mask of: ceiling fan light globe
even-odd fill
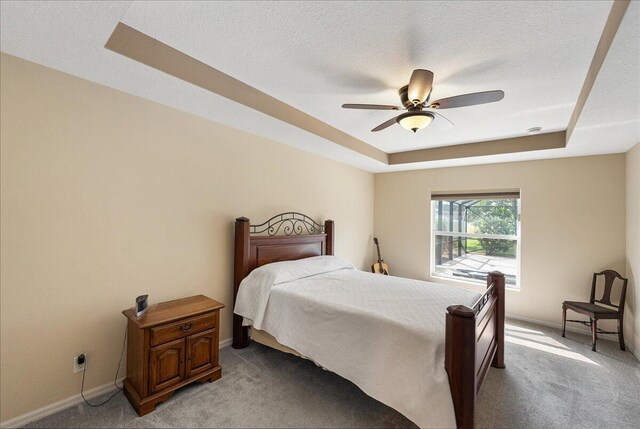
[[[411,131],[416,132],[428,126],[433,120],[433,116],[428,112],[409,112],[401,115],[397,118],[397,122],[404,128]]]

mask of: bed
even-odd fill
[[[487,289],[481,294],[454,287],[357,271],[346,261],[333,257],[335,226],[331,219],[320,224],[302,213],[289,212],[277,215],[262,224],[253,225],[244,217],[235,220],[234,297],[235,310],[233,324],[233,348],[247,348],[252,338],[266,345],[313,360],[317,364],[353,382],[367,394],[399,411],[421,427],[446,427],[473,428],[476,397],[490,366],[504,369],[504,276],[497,271],[487,275]]]

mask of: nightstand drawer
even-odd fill
[[[217,328],[216,312],[214,312],[199,316],[185,319],[169,324],[153,328],[151,328],[151,345],[154,346],[158,345],[177,339],[183,338],[192,334],[214,328]]]

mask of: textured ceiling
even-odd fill
[[[565,129],[612,4],[606,2],[566,2],[317,2],[199,2],[184,4],[169,2],[134,2],[124,16],[123,22],[338,128],[385,151],[390,152],[524,135],[528,127],[541,126],[546,132]],[[375,134],[369,130],[393,116],[395,112],[342,110],[340,106],[345,102],[390,104],[400,102],[396,91],[407,83],[414,68],[426,68],[435,72],[433,99],[471,92],[503,89],[506,95],[503,101],[495,104],[441,111],[457,125],[453,130],[442,131],[430,127],[415,135],[397,126]]]
[[[319,2],[134,2],[1,2],[0,50],[75,75],[371,171],[384,171],[619,152],[638,142],[639,98],[638,2],[631,3],[567,149],[563,149],[388,167],[316,136],[104,49],[104,45],[119,20],[387,152],[392,152],[523,135],[526,128],[540,125],[545,133],[566,128],[612,3],[604,2]],[[392,116],[392,112],[342,110],[340,104],[347,102],[397,103],[397,88],[406,84],[413,68],[428,68],[435,73],[433,98],[501,88],[507,94],[501,103],[443,111],[457,126],[453,131],[426,129],[414,135],[396,126],[376,134],[368,130]]]

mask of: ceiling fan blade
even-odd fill
[[[401,110],[401,107],[389,105],[364,104],[344,104],[343,103],[342,108],[351,109],[357,109],[378,110]]]
[[[434,115],[434,119],[431,125],[435,128],[442,130],[448,130],[454,128],[454,124],[447,118],[445,116],[438,113],[434,111],[430,111],[428,112]]]
[[[415,69],[411,76],[407,91],[408,99],[416,104],[424,103],[428,98],[431,92],[433,80],[433,74],[431,71],[422,69]]]
[[[495,90],[493,91],[486,91],[461,95],[445,98],[432,102],[429,107],[440,109],[455,108],[483,104],[500,101],[504,98],[504,92],[500,90]]]
[[[379,125],[371,130],[373,132],[381,131],[382,130],[387,128],[392,125],[396,123],[396,121],[397,117],[395,117]]]

